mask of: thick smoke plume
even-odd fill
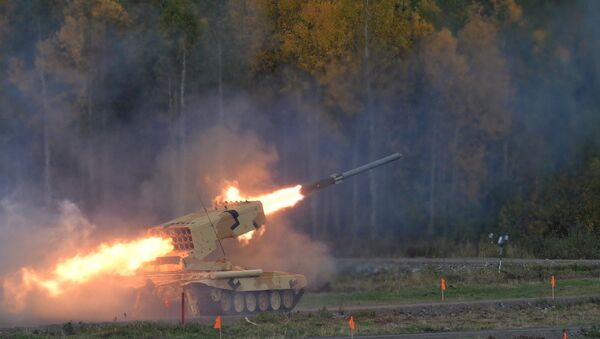
[[[296,182],[283,182],[276,179],[280,176],[276,169],[278,158],[276,150],[255,134],[235,127],[213,127],[191,138],[185,162],[188,173],[187,181],[196,185],[187,185],[185,195],[187,212],[202,209],[201,198],[204,206],[209,207],[215,197],[220,194],[229,182],[234,181],[238,183],[243,193],[250,195],[259,195],[287,185],[299,184]],[[245,245],[235,240],[223,240],[226,251],[232,262],[250,268],[262,268],[266,270],[283,270],[307,275],[311,286],[316,287],[329,279],[333,270],[333,261],[327,246],[322,242],[312,239],[303,233],[287,216],[290,211],[285,209],[268,216],[264,231],[258,232],[256,236]],[[161,191],[161,178],[176,175],[180,169],[172,163],[175,150],[169,149],[160,157],[158,166],[161,170],[159,177],[145,186],[148,198],[161,197],[156,191]]]
[[[123,211],[97,210],[94,217],[98,224],[92,222],[78,206],[69,201],[61,201],[55,211],[5,199],[0,206],[0,230],[4,236],[0,240],[0,256],[3,260],[0,272],[2,280],[1,318],[12,324],[28,324],[40,322],[63,321],[70,319],[104,321],[117,317],[123,319],[125,313],[132,317],[135,298],[132,281],[125,277],[102,276],[56,297],[51,297],[27,283],[27,274],[32,271],[43,272],[52,269],[58,260],[78,254],[103,242],[140,234],[142,220],[149,225],[166,221],[159,218],[139,217],[145,211],[131,211],[131,218],[123,216]],[[166,147],[157,158],[155,175],[139,187],[140,205],[149,209],[153,206],[161,206],[166,210],[180,210],[182,214],[199,210],[221,191],[228,180],[237,180],[243,190],[252,193],[261,193],[277,187],[275,167],[278,159],[276,151],[253,133],[244,132],[231,127],[215,127],[190,136],[183,161],[184,172],[176,159],[182,156],[177,148]],[[328,280],[333,270],[333,261],[325,244],[311,239],[298,230],[285,216],[286,211],[281,211],[267,222],[263,233],[254,237],[247,245],[234,240],[225,241],[226,254],[234,264],[267,270],[281,270],[307,275],[311,286],[318,286]],[[173,185],[181,185],[181,190],[173,190]],[[169,218],[180,216],[172,213]]]
[[[4,236],[0,238],[0,256],[1,260],[0,271],[0,324],[28,324],[40,322],[61,321],[72,319],[85,320],[112,320],[114,316],[128,311],[131,307],[130,301],[131,291],[124,284],[109,277],[103,277],[85,284],[76,289],[69,289],[66,293],[56,297],[50,297],[26,281],[27,272],[36,271],[43,272],[51,270],[60,258],[70,257],[98,244],[106,236],[87,218],[75,204],[69,201],[60,202],[56,213],[5,199],[0,204],[0,231]]]
[[[333,258],[327,245],[321,242],[312,240],[311,238],[297,230],[285,215],[285,210],[269,217],[263,231],[257,232],[247,244],[236,241],[223,241],[225,251],[234,263],[242,265],[248,269],[261,268],[265,270],[284,270],[289,272],[303,274],[308,278],[308,289],[317,289],[330,281],[335,271],[335,266]]]

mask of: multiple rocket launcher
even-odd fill
[[[145,287],[139,290],[135,310],[140,314],[162,300],[176,300],[183,293],[193,315],[212,313],[223,314],[244,314],[268,311],[288,311],[293,309],[302,296],[307,283],[306,277],[300,274],[279,271],[265,272],[261,269],[246,269],[232,264],[226,259],[210,260],[210,254],[217,250],[217,243],[222,239],[239,237],[257,229],[266,223],[266,219],[262,201],[257,200],[230,202],[210,211],[200,211],[183,216],[150,229],[148,233],[172,239],[174,249],[168,256],[158,258],[154,263],[144,267],[141,277],[146,281]],[[338,184],[348,178],[402,158],[399,152],[391,155],[342,173],[335,173],[323,179],[300,186],[300,193],[305,196],[332,185]]]

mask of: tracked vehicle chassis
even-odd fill
[[[226,315],[235,314],[246,315],[268,311],[285,312],[291,311],[299,301],[304,293],[304,289],[297,290],[291,289],[278,289],[255,291],[238,291],[211,287],[198,283],[193,283],[185,286],[184,292],[192,314],[197,315],[210,315],[221,314]]]
[[[142,318],[153,317],[161,317],[161,306],[180,305],[182,292],[184,294],[187,311],[192,316],[220,314],[251,314],[269,311],[284,312],[291,311],[297,304],[303,295],[306,284],[306,278],[302,275],[283,272],[262,272],[262,270],[233,270],[229,271],[189,271],[167,272],[148,275],[144,287],[139,289],[135,307],[137,315]]]

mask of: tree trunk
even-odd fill
[[[459,144],[458,146],[459,140],[459,128],[457,124],[454,129],[453,144],[453,149],[451,153],[453,154],[452,162],[450,190],[451,196],[455,197],[456,191],[457,193],[457,189],[458,183],[457,185],[458,167],[457,160],[458,152]],[[452,207],[456,209],[456,204]]]
[[[361,219],[360,220],[361,213],[357,213],[360,209],[359,199],[360,197],[360,188],[358,180],[352,180],[352,198],[351,200],[352,204],[352,208],[349,214],[350,222],[352,226],[352,248],[356,248],[356,242],[358,241]],[[360,133],[361,135],[360,121],[356,123],[356,124],[353,142],[353,155],[352,164],[353,168],[359,167],[360,157]]]
[[[88,78],[87,85],[87,118],[88,122],[87,141],[87,150],[86,150],[88,170],[89,190],[90,194],[87,198],[90,209],[93,211],[96,200],[96,176],[95,161],[94,152],[95,154],[93,135],[92,129],[93,121],[93,101],[91,91],[91,79]]]
[[[332,197],[331,192],[322,192],[326,194],[324,194],[321,200],[321,204],[319,205],[320,209],[320,216],[319,220],[320,220],[318,227],[320,231],[320,239],[328,239],[329,231],[330,220],[329,220],[331,208]]]
[[[217,39],[218,61],[218,120],[220,125],[223,125],[224,121],[223,102],[223,87],[222,64],[222,47],[220,33]]]
[[[87,129],[87,140],[86,151],[88,170],[89,189],[88,204],[90,211],[93,212],[97,201],[96,197],[97,193],[96,186],[96,166],[94,138],[93,119],[94,114],[93,107],[92,87],[93,81],[93,72],[88,67],[87,72],[86,84],[87,106],[87,120],[88,124]],[[87,47],[92,46],[94,42],[93,37],[89,28],[86,33],[87,37]]]
[[[448,152],[443,152],[443,156],[440,156],[441,164],[439,172],[439,176],[438,185],[440,188],[439,199],[440,211],[439,216],[439,220],[441,221],[444,232],[444,235],[447,235],[448,227],[447,209],[448,199],[448,190],[447,175],[448,169],[447,171],[449,161]]]
[[[315,125],[310,128],[312,136],[309,141],[309,152],[308,156],[309,160],[309,178],[318,178],[319,174],[320,152],[320,122],[317,116],[317,121],[311,123]],[[320,225],[318,223],[319,207],[322,201],[322,196],[316,195],[310,198],[310,216],[313,238],[318,238]]]
[[[348,233],[343,230],[342,231],[341,222],[340,203],[342,199],[338,197],[334,197],[333,206],[333,223],[335,232],[340,235],[344,234],[345,241],[348,237]]]
[[[45,51],[40,51],[40,56],[41,64],[38,70],[41,86],[42,94],[43,136],[44,160],[44,199],[46,207],[49,208],[51,204],[52,198],[51,164],[51,150],[49,136],[49,128],[48,105],[47,90],[45,70]]]
[[[176,178],[180,177],[177,175],[180,163],[178,161],[179,151],[177,147],[178,145],[178,124],[176,108],[177,102],[177,85],[173,86],[172,81],[171,69],[169,69],[167,79],[168,77],[169,121],[169,139],[171,148],[171,156],[169,157],[171,181],[170,180],[169,189],[171,197],[171,201],[169,213],[176,215],[179,211],[179,188],[180,184]]]
[[[185,193],[186,186],[186,161],[187,163],[186,154],[186,121],[185,98],[185,86],[187,66],[186,64],[187,52],[185,45],[182,51],[181,77],[180,82],[180,122],[179,127],[180,155],[180,159],[179,163],[180,167],[179,199],[180,203],[178,207],[178,212],[181,213],[185,212],[186,208],[186,191]]]
[[[364,36],[365,42],[364,57],[365,61],[364,70],[365,74],[364,79],[365,83],[366,103],[366,108],[368,119],[368,153],[369,160],[374,159],[377,145],[376,141],[375,120],[375,114],[372,105],[372,101],[370,65],[369,36],[369,14],[368,12],[369,0],[364,0],[364,7],[365,14],[364,25]],[[371,239],[376,239],[378,235],[378,222],[377,218],[378,204],[377,177],[373,171],[368,172],[370,202],[369,217],[369,222],[371,229]]]
[[[106,61],[108,58],[107,52],[108,48],[108,40],[105,26],[100,29],[101,50],[99,53],[97,65],[99,74],[100,86],[98,86],[101,91],[103,91],[100,95],[102,101],[101,104],[101,130],[99,139],[100,145],[100,160],[99,158],[100,165],[99,182],[100,182],[98,195],[99,203],[104,204],[107,194],[106,189],[113,186],[108,184],[108,173],[109,169],[108,160],[109,146],[107,145],[108,137],[108,122],[109,114],[105,105],[106,99],[106,92],[104,89],[107,85],[106,72]]]
[[[508,177],[508,137],[506,137],[503,143],[503,179],[505,179],[505,181]]]
[[[436,196],[435,195],[435,189],[436,179],[435,181],[437,155],[436,152],[434,132],[432,136],[431,143],[431,155],[430,178],[430,182],[429,205],[429,218],[428,231],[429,235],[434,235],[435,219],[435,212],[436,208],[435,203]]]

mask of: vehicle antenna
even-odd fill
[[[217,235],[217,232],[208,212],[200,196],[199,191],[200,190],[196,190],[198,199],[202,208],[204,211],[208,219],[216,238],[224,257],[226,257],[226,252],[225,254],[224,248],[220,240]]]

